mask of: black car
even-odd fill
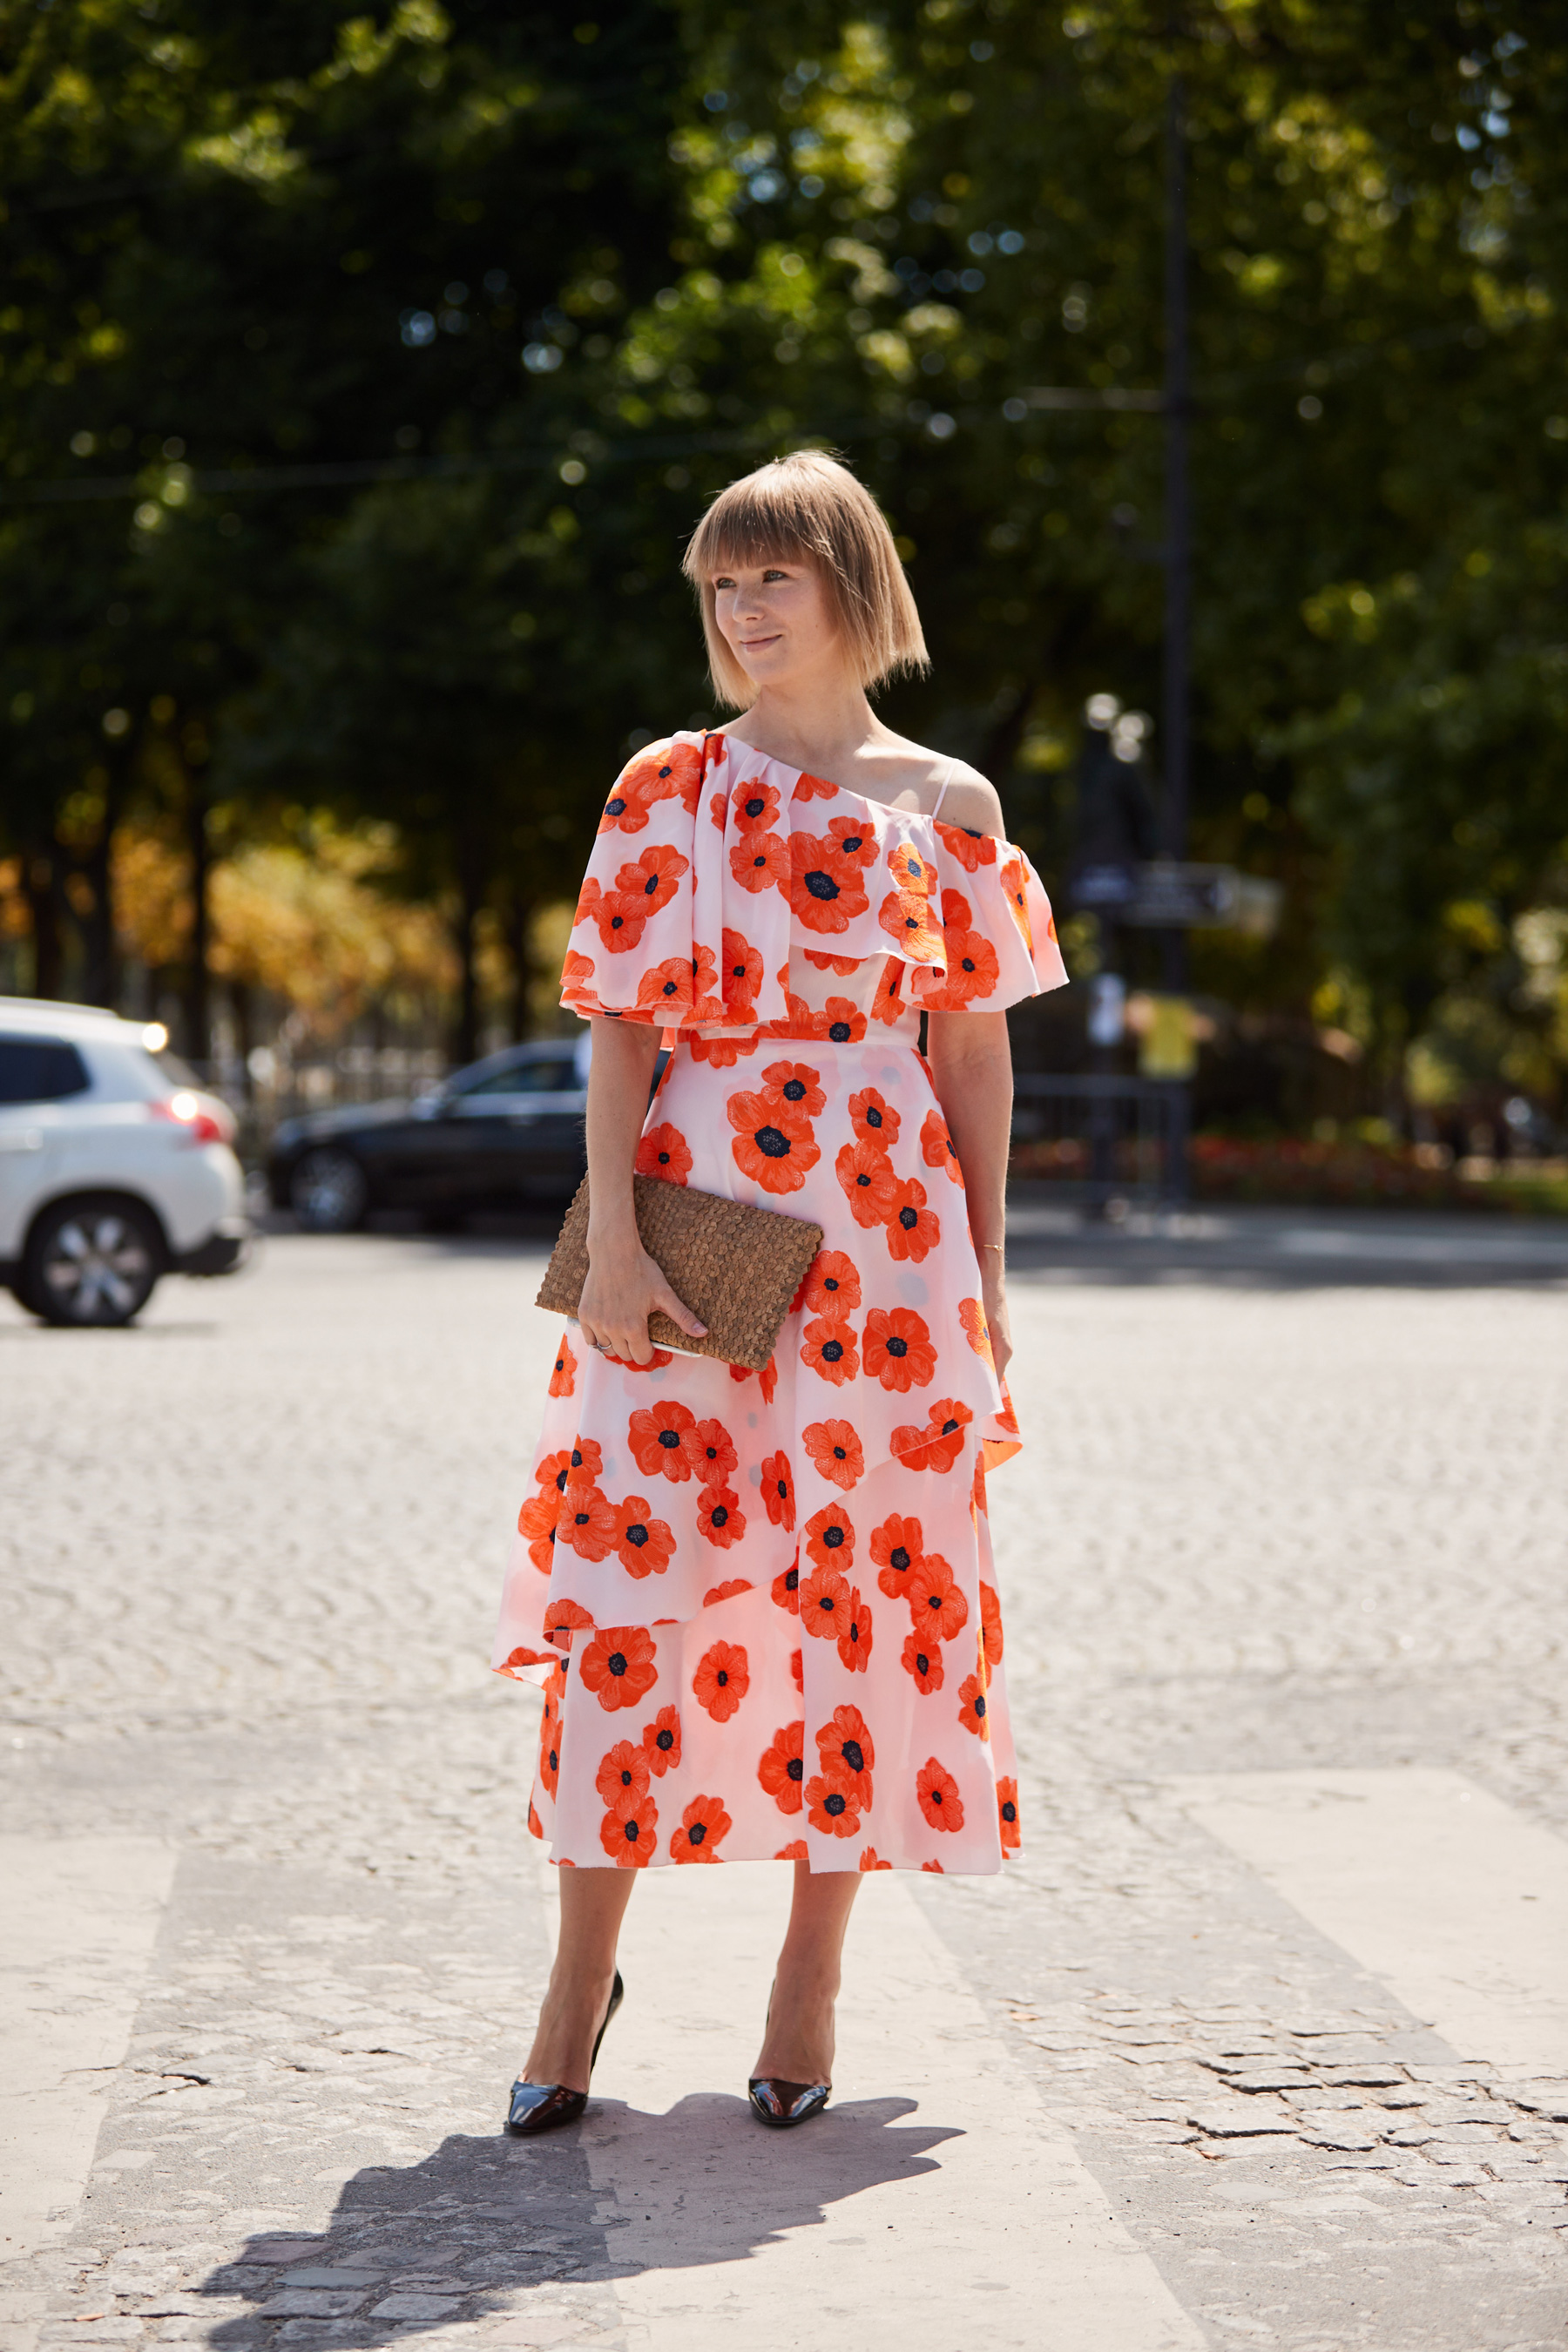
[[[310,1114],[284,1123],[276,1133],[268,1171],[273,1205],[292,1211],[301,1229],[320,1233],[347,1233],[378,1208],[414,1209],[435,1225],[454,1223],[472,1210],[559,1204],[572,1196],[586,1169],[584,1132],[589,1038],[539,1042],[506,1049],[457,1072],[441,1087],[412,1102],[388,1102]]]

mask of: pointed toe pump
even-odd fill
[[[581,2118],[586,2108],[587,2094],[559,2084],[533,2084],[519,2079],[512,2085],[506,2124],[506,2132],[514,2137],[534,2137]],[[605,2033],[624,1998],[624,1983],[617,1969],[604,2020],[595,2041],[590,2061],[590,2076]]]
[[[832,2085],[823,2083],[805,2084],[777,2078],[759,2077],[749,2079],[749,2100],[752,2113],[763,2123],[773,2128],[787,2128],[799,2124],[820,2113],[826,2106]]]

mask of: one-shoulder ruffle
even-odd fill
[[[575,914],[563,979],[562,1003],[577,1013],[645,1021],[672,1032],[772,1030],[795,1035],[802,1019],[821,1021],[841,981],[847,1019],[896,1021],[910,1011],[997,1011],[1067,981],[1047,892],[1025,856],[1007,843],[879,803],[767,758],[722,736],[679,733],[629,761],[607,800]]]

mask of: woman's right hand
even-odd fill
[[[648,1317],[659,1310],[691,1338],[706,1337],[706,1326],[675,1296],[660,1268],[642,1246],[634,1226],[629,1234],[600,1238],[589,1232],[589,1268],[579,1303],[577,1320],[585,1343],[607,1354],[640,1366],[650,1362],[654,1348],[648,1332]]]

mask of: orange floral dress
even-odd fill
[[[1019,1843],[1017,1795],[1002,1672],[1004,1637],[986,1520],[985,1472],[1018,1449],[1017,1424],[992,1360],[960,1166],[918,1044],[921,1011],[994,1011],[1066,981],[1047,897],[1026,858],[1002,842],[879,804],[713,735],[679,734],[632,760],[606,803],[565,961],[563,1001],[575,1011],[659,1024],[672,1050],[637,1158],[643,1173],[817,1222],[826,1237],[763,1373],[658,1349],[648,1368],[597,1354],[565,1326],[507,1577],[493,1664],[545,1690],[531,1825],[559,1862],[581,1867],[803,1857],[814,1867],[992,1873]]]

